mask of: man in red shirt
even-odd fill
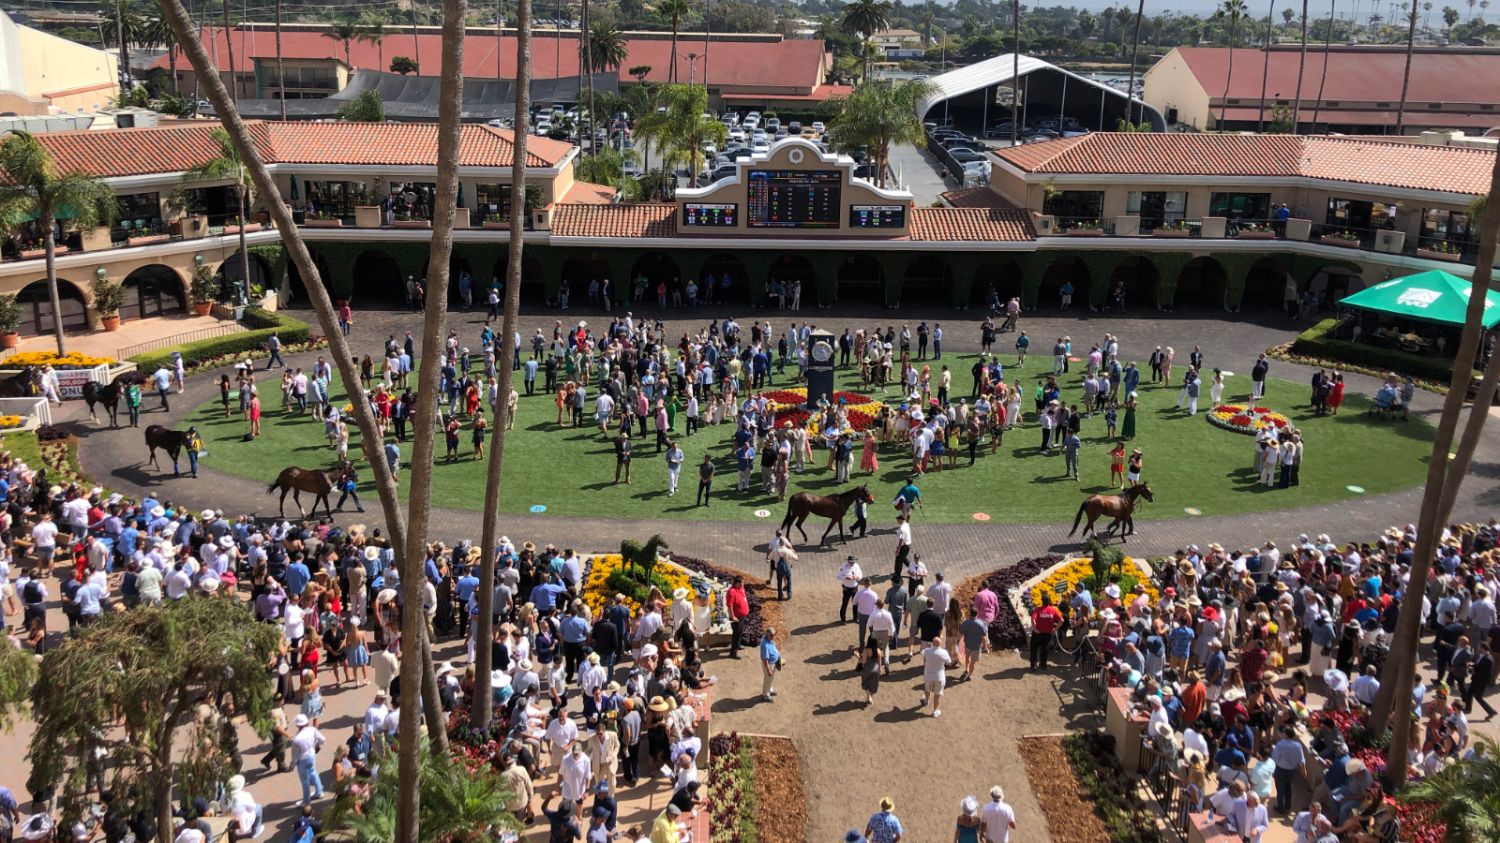
[[[1043,594],[1043,604],[1032,611],[1032,632],[1030,640],[1030,665],[1032,670],[1036,670],[1040,664],[1041,669],[1046,669],[1051,640],[1063,621],[1062,615],[1054,605],[1050,594]]]
[[[726,608],[730,616],[731,634],[731,649],[729,654],[731,658],[738,659],[741,645],[740,638],[743,619],[750,613],[750,609],[743,582],[743,577],[736,576],[731,587],[726,593]]]
[[[1263,641],[1256,638],[1241,656],[1240,665],[1241,677],[1245,683],[1260,682],[1269,657]]]
[[[1182,714],[1182,723],[1189,725],[1194,724],[1205,709],[1207,701],[1207,689],[1197,669],[1189,669],[1186,674],[1190,684],[1183,688],[1179,696]]]

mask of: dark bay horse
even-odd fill
[[[866,485],[862,485],[830,497],[808,493],[798,493],[789,498],[787,514],[781,525],[782,532],[790,538],[789,528],[796,526],[805,543],[809,539],[802,526],[810,514],[830,518],[828,527],[820,538],[820,544],[824,544],[835,524],[840,529],[840,542],[847,542],[844,532],[843,519],[850,506],[857,500],[862,500],[867,504],[873,504],[874,500]]]
[[[1081,504],[1069,535],[1076,533],[1085,513],[1089,519],[1081,535],[1085,536],[1094,531],[1095,522],[1102,516],[1108,515],[1114,519],[1106,531],[1106,535],[1119,528],[1122,543],[1126,540],[1126,536],[1134,532],[1132,516],[1138,498],[1144,498],[1147,502],[1155,500],[1147,482],[1126,489],[1121,495],[1115,496],[1092,495]]]
[[[185,447],[201,451],[201,440],[194,441],[198,435],[195,428],[187,431],[179,431],[153,424],[148,426],[144,432],[145,442],[149,450],[149,464],[160,468],[155,451],[159,448],[165,450],[174,465],[174,476],[179,475],[179,455]],[[194,475],[196,478],[196,460],[194,460]]]
[[[0,397],[12,398],[17,397],[28,397],[40,394],[37,388],[38,370],[34,367],[26,367],[22,372],[0,379]]]
[[[315,515],[318,501],[321,500],[331,520],[333,515],[328,496],[335,488],[344,471],[343,465],[327,469],[310,469],[293,466],[283,469],[274,482],[268,486],[268,495],[280,491],[280,514],[284,517],[284,505],[287,494],[291,492],[295,501],[304,518],[307,514],[300,502],[300,492],[306,491],[315,495],[313,510]]]
[[[117,416],[119,405],[125,391],[126,386],[132,383],[143,383],[143,376],[136,372],[126,372],[116,377],[108,384],[99,384],[92,381],[85,383],[82,389],[82,396],[88,406],[91,421],[97,421],[95,410],[96,403],[102,404],[109,414],[111,427],[118,427]]]

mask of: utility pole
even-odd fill
[[[690,74],[690,86],[695,84],[695,78],[696,62],[700,56],[696,53],[688,53],[686,57],[689,64]]]
[[[123,105],[125,97],[129,94],[130,87],[129,82],[130,76],[128,64],[128,52],[126,46],[126,35],[123,25],[123,19],[122,10],[123,0],[114,0],[113,4],[116,18],[117,29],[118,63],[120,90],[120,95],[117,102]]]

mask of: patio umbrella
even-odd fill
[[[289,199],[293,201],[299,200],[298,181],[297,177],[294,175],[290,175],[290,186]]]
[[[463,185],[461,181],[458,186],[456,204],[456,208],[465,208],[464,190]]]
[[[1434,270],[1389,280],[1346,297],[1339,302],[1341,306],[1390,314],[1396,316],[1462,326],[1465,321],[1469,297],[1472,286],[1470,282],[1446,272]],[[1494,290],[1488,291],[1482,323],[1485,329],[1494,329],[1500,322],[1500,296]]]

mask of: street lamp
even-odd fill
[[[106,267],[101,265],[96,268],[95,276],[97,280],[103,282],[107,277],[108,273]]]
[[[695,84],[695,74],[696,62],[699,57],[698,53],[688,53],[686,57],[689,64],[690,78],[690,86]]]

